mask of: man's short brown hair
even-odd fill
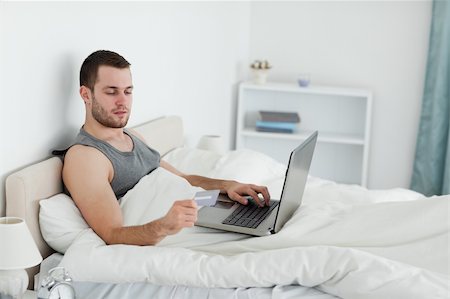
[[[89,55],[84,61],[81,67],[80,74],[80,86],[84,86],[88,87],[92,91],[94,91],[94,87],[97,79],[98,70],[101,65],[109,66],[121,69],[127,68],[131,65],[126,59],[117,53],[111,51],[105,50],[98,50]]]

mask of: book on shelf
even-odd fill
[[[282,122],[264,121],[257,121],[256,123],[256,127],[268,128],[279,129],[283,129],[292,130],[296,129],[297,125],[297,123],[287,122]]]
[[[261,127],[256,127],[256,131],[260,132],[264,132],[281,133],[290,133],[290,134],[294,133],[294,130],[292,129],[277,128]]]
[[[298,113],[296,112],[289,112],[273,111],[269,111],[265,110],[267,111],[259,111],[259,113],[261,117],[261,121],[272,122],[283,122],[294,123],[298,123],[300,122],[300,118]]]

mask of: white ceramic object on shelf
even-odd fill
[[[205,135],[201,137],[197,146],[197,148],[205,150],[207,150],[215,152],[219,154],[223,154],[225,153],[225,149],[223,140],[222,136],[216,135]]]
[[[269,69],[253,69],[254,79],[255,80],[253,80],[255,84],[261,85],[266,84],[269,71]]]

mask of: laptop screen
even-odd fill
[[[301,204],[310,166],[314,151],[318,133],[316,130],[312,135],[307,138],[304,142],[291,152],[287,169],[285,179],[276,217],[274,230],[276,234],[292,216]]]

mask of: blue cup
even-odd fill
[[[310,83],[310,75],[308,74],[300,74],[297,81],[298,81],[299,86],[302,87],[308,87]]]

